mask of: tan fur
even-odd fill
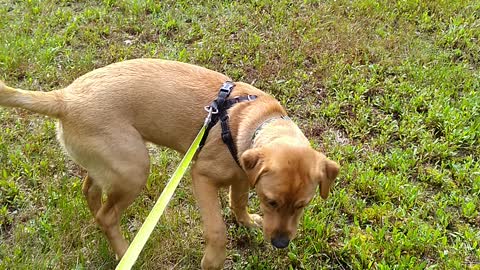
[[[121,257],[128,246],[120,231],[119,222],[121,214],[135,199],[146,182],[150,166],[145,140],[185,153],[202,125],[206,114],[203,108],[215,98],[219,88],[229,78],[219,73],[196,66],[178,62],[148,59],[138,59],[113,64],[93,71],[80,77],[66,88],[49,92],[34,92],[11,88],[0,82],[0,105],[22,108],[59,118],[58,138],[68,154],[89,172],[82,189],[92,213],[107,237],[116,254]],[[194,189],[204,225],[206,248],[201,264],[203,269],[222,269],[226,254],[226,229],[222,217],[217,191],[222,187],[230,187],[230,205],[238,222],[246,226],[258,226],[262,224],[262,217],[247,213],[248,189],[254,187],[259,197],[264,214],[263,225],[266,239],[272,239],[272,243],[286,243],[294,237],[302,210],[314,196],[316,188],[320,184],[321,194],[325,199],[338,171],[338,165],[310,147],[309,142],[295,124],[291,121],[279,119],[266,124],[252,142],[252,135],[259,125],[269,118],[287,114],[274,98],[250,85],[237,82],[231,97],[248,94],[258,96],[258,100],[237,104],[229,110],[231,129],[239,151],[239,155],[243,168],[238,167],[220,137],[219,124],[212,128],[204,147],[197,155],[191,171]],[[106,201],[102,203],[102,192],[107,195]]]
[[[15,107],[20,107],[39,113],[54,117],[60,117],[64,110],[63,104],[62,95],[61,91],[41,92],[26,91],[19,89],[15,89],[7,86],[2,82],[0,80],[0,103],[2,106]]]

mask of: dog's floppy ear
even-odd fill
[[[330,189],[333,183],[339,172],[339,165],[335,162],[325,157],[325,158],[322,159],[324,171],[323,173],[324,177],[321,177],[319,185],[320,189],[320,194],[323,199],[327,199]]]
[[[240,161],[242,166],[248,177],[251,187],[255,186],[260,176],[265,169],[264,162],[264,156],[262,150],[258,148],[253,148],[255,149],[250,149],[244,152],[241,156]]]

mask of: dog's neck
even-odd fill
[[[251,142],[251,148],[255,148],[264,146],[270,144],[274,144],[279,143],[293,145],[304,145],[309,143],[304,135],[293,121],[289,119],[276,118],[276,119],[264,125]]]
[[[306,145],[310,145],[309,141],[294,122],[289,119],[283,119],[282,116],[287,116],[285,111],[278,102],[268,102],[262,105],[262,100],[254,101],[259,103],[245,108],[242,112],[241,120],[238,126],[238,133],[237,140],[238,154],[239,160],[244,151],[250,149],[265,146],[271,144]]]

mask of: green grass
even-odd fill
[[[430,1],[406,0],[396,1],[378,0],[277,1],[265,0],[232,2],[228,1],[141,1],[87,0],[74,2],[45,0],[14,1],[2,0],[0,8],[0,77],[9,84],[23,88],[46,91],[65,86],[84,73],[113,62],[140,57],[157,57],[194,63],[228,74],[236,80],[248,82],[278,98],[317,148],[342,165],[341,173],[331,196],[326,202],[317,197],[306,211],[297,239],[284,251],[275,250],[263,240],[261,232],[236,226],[229,210],[224,207],[229,237],[226,269],[479,269],[480,259],[480,71],[480,3],[474,0]],[[105,239],[91,218],[81,193],[81,181],[86,173],[65,157],[55,140],[55,124],[53,120],[21,110],[0,108],[0,269],[112,269],[116,263]],[[185,178],[136,264],[139,269],[199,269],[203,246],[200,218],[190,187],[190,180]],[[152,174],[144,191],[124,216],[122,225],[128,238],[132,238],[151,208],[180,158],[171,151],[152,147]]]

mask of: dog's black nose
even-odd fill
[[[290,239],[286,236],[284,235],[280,235],[276,237],[274,237],[271,241],[272,245],[276,247],[277,248],[282,248],[282,249],[287,247],[289,243]]]

